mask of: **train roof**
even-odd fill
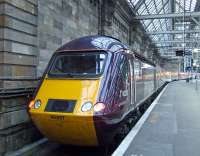
[[[109,36],[105,36],[95,35],[93,36],[87,36],[76,39],[69,42],[65,44],[57,50],[57,52],[66,51],[70,51],[93,50],[108,50],[112,52],[114,52],[118,51],[122,49],[127,49],[127,46],[126,46],[117,39]]]
[[[108,36],[94,35],[92,36],[87,36],[76,39],[69,42],[65,44],[56,51],[57,52],[73,52],[80,51],[78,52],[84,51],[82,52],[89,50],[87,51],[103,50],[112,52],[116,52],[120,50],[126,50],[129,48],[125,45],[119,40],[115,38]],[[139,54],[134,52],[135,57],[148,63],[154,66],[156,65],[151,61],[147,59],[143,56]]]

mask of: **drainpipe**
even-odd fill
[[[100,35],[104,35],[103,18],[103,2],[104,4],[103,0],[98,0],[98,34]]]

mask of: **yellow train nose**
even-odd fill
[[[47,137],[51,140],[65,144],[79,145],[86,146],[98,146],[97,139],[94,124],[92,116],[87,116],[69,115],[53,113],[33,113],[31,116],[34,122],[40,131]]]
[[[30,104],[30,111],[31,117],[33,121],[40,131],[48,138],[55,141],[66,144],[80,145],[89,146],[97,146],[97,140],[94,122],[93,119],[93,111],[89,109],[89,105],[91,108],[96,103],[96,99],[98,95],[99,84],[100,80],[65,80],[45,79],[42,84],[35,98],[33,104]],[[40,101],[40,106],[36,110],[34,102]]]

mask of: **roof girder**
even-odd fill
[[[188,17],[198,17],[200,16],[200,12],[185,12],[185,16],[184,13],[173,13],[163,14],[159,14],[143,15],[138,15],[134,18],[137,20],[143,20],[156,19],[171,18],[180,18],[180,17],[182,18],[183,16]]]

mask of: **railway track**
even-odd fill
[[[63,145],[51,142],[47,142],[45,146],[39,151],[38,151],[31,155],[32,156],[108,156],[112,154],[114,150],[114,147],[113,149],[109,149],[109,151],[106,151],[106,150],[102,148],[92,147],[81,147],[75,146]]]

